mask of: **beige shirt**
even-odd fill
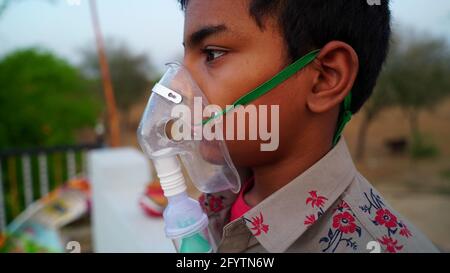
[[[388,205],[388,204],[363,176],[355,168],[344,139],[342,137],[338,144],[323,158],[295,179],[251,209],[240,218],[228,223],[231,206],[238,196],[230,191],[201,195],[200,201],[209,218],[210,231],[217,243],[218,252],[391,252],[438,252],[437,248],[417,229]]]

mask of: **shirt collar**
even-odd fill
[[[289,248],[306,230],[318,220],[333,203],[337,200],[350,184],[357,173],[346,144],[344,138],[341,138],[337,145],[327,154],[320,160],[284,187],[277,191],[246,213],[244,214],[243,218],[247,226],[258,241],[268,252],[283,252]]]

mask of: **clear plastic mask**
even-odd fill
[[[239,192],[241,183],[239,175],[231,160],[225,141],[217,138],[206,138],[202,135],[203,129],[202,121],[203,117],[198,117],[198,112],[202,109],[194,109],[200,102],[203,109],[209,105],[208,100],[191,76],[186,68],[176,62],[168,65],[168,70],[154,87],[147,106],[138,129],[138,139],[141,147],[150,159],[177,155],[185,167],[190,179],[199,191],[206,193],[212,193],[230,190],[236,193]],[[186,114],[181,117],[180,109]]]

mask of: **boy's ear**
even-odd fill
[[[337,41],[332,41],[325,45],[321,50],[315,61],[313,62],[312,67],[314,70],[314,79],[312,89],[306,99],[307,106],[313,113],[322,113],[330,110],[341,103],[350,92],[358,73],[359,67],[359,62],[358,57],[354,49],[349,45],[343,42]]]

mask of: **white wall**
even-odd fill
[[[147,217],[140,207],[138,201],[147,183],[152,180],[149,160],[139,151],[132,148],[121,148],[117,149],[103,149],[91,151],[88,156],[88,176],[92,186],[92,197],[93,207],[92,211],[94,252],[175,252],[171,241],[166,238],[163,230],[164,226],[162,218],[155,219]]]

